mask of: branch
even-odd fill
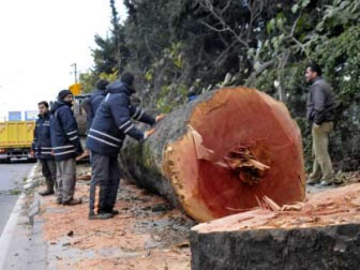
[[[230,27],[228,25],[225,21],[222,16],[217,13],[214,9],[214,7],[210,1],[208,0],[202,0],[205,2],[205,5],[200,1],[197,3],[201,4],[199,5],[206,9],[222,24],[224,28],[221,30],[217,29],[213,27],[208,24],[204,24],[207,26],[211,29],[217,31],[217,32],[228,31],[233,34],[233,35],[238,41],[241,44],[247,48],[249,47],[247,43]]]
[[[273,59],[269,61],[264,63],[255,69],[251,74],[247,80],[245,84],[246,87],[252,87],[255,81],[257,76],[258,76],[262,73],[267,69],[273,65],[275,64],[275,60]]]
[[[204,25],[214,31],[218,32],[222,32],[229,31],[229,30],[228,28],[218,29],[212,26],[205,22],[201,21],[200,23]]]
[[[297,39],[295,37],[296,25],[297,27],[298,22],[302,15],[302,11],[301,11],[299,16],[298,17],[295,21],[293,25],[290,33],[289,36],[300,48],[305,54],[306,58],[309,60],[310,60],[304,44],[303,44]]]

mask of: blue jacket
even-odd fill
[[[51,141],[52,147],[54,152],[55,160],[59,161],[74,158],[79,155],[83,152],[80,142],[76,120],[72,111],[71,106],[62,101],[58,101],[53,104],[51,111],[52,115],[50,122]]]
[[[50,113],[47,113],[47,114],[43,116],[39,115],[39,117],[36,122],[36,125],[34,133],[34,140],[32,144],[32,151],[36,152],[35,153],[35,156],[39,159],[49,160],[53,159],[52,153],[51,152],[52,150],[50,132]]]
[[[106,156],[117,157],[121,148],[122,143],[127,135],[139,141],[144,141],[144,133],[140,130],[132,123],[132,119],[152,125],[155,124],[155,119],[147,114],[142,110],[131,105],[130,101],[130,97],[133,91],[129,86],[119,80],[107,86],[107,94],[104,100],[99,107],[88,134],[86,145],[87,149]]]
[[[93,92],[89,98],[89,112],[88,125],[90,128],[92,123],[95,116],[96,112],[99,107],[101,103],[104,99],[106,95],[106,92],[103,90],[96,90],[94,93]]]

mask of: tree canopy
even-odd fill
[[[358,42],[360,35],[360,2],[343,0],[150,0],[123,0],[128,12],[128,18],[121,25],[116,10],[116,2],[110,1],[113,16],[111,33],[107,38],[95,36],[97,47],[93,49],[94,66],[86,74],[82,74],[81,80],[88,92],[94,84],[95,78],[102,77],[113,79],[123,70],[129,70],[137,74],[140,97],[144,106],[168,112],[186,102],[187,90],[191,88],[200,94],[220,86],[245,85],[264,91],[285,103],[302,129],[306,158],[311,156],[310,130],[305,119],[307,87],[304,78],[305,67],[312,61],[316,61],[322,66],[325,79],[333,86],[337,99],[335,130],[331,143],[331,150],[337,169],[354,170],[360,166],[360,110],[359,105],[360,46]]]

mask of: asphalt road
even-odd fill
[[[31,169],[34,165],[34,163],[14,163],[10,164],[0,164],[0,236],[2,232],[10,215],[17,200],[20,194],[21,189],[24,183],[24,179],[26,179]]]

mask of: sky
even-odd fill
[[[111,12],[108,0],[64,0],[60,1],[52,0],[0,0],[0,120],[8,117],[8,111],[16,111],[37,110],[37,102],[44,100],[50,101],[55,99],[58,92],[69,87],[75,81],[72,64],[76,62],[80,72],[84,72],[93,65],[90,48],[95,48],[94,35],[98,34],[104,37],[109,33]],[[122,4],[122,0],[117,0],[116,4],[121,18],[126,17],[126,11]]]

